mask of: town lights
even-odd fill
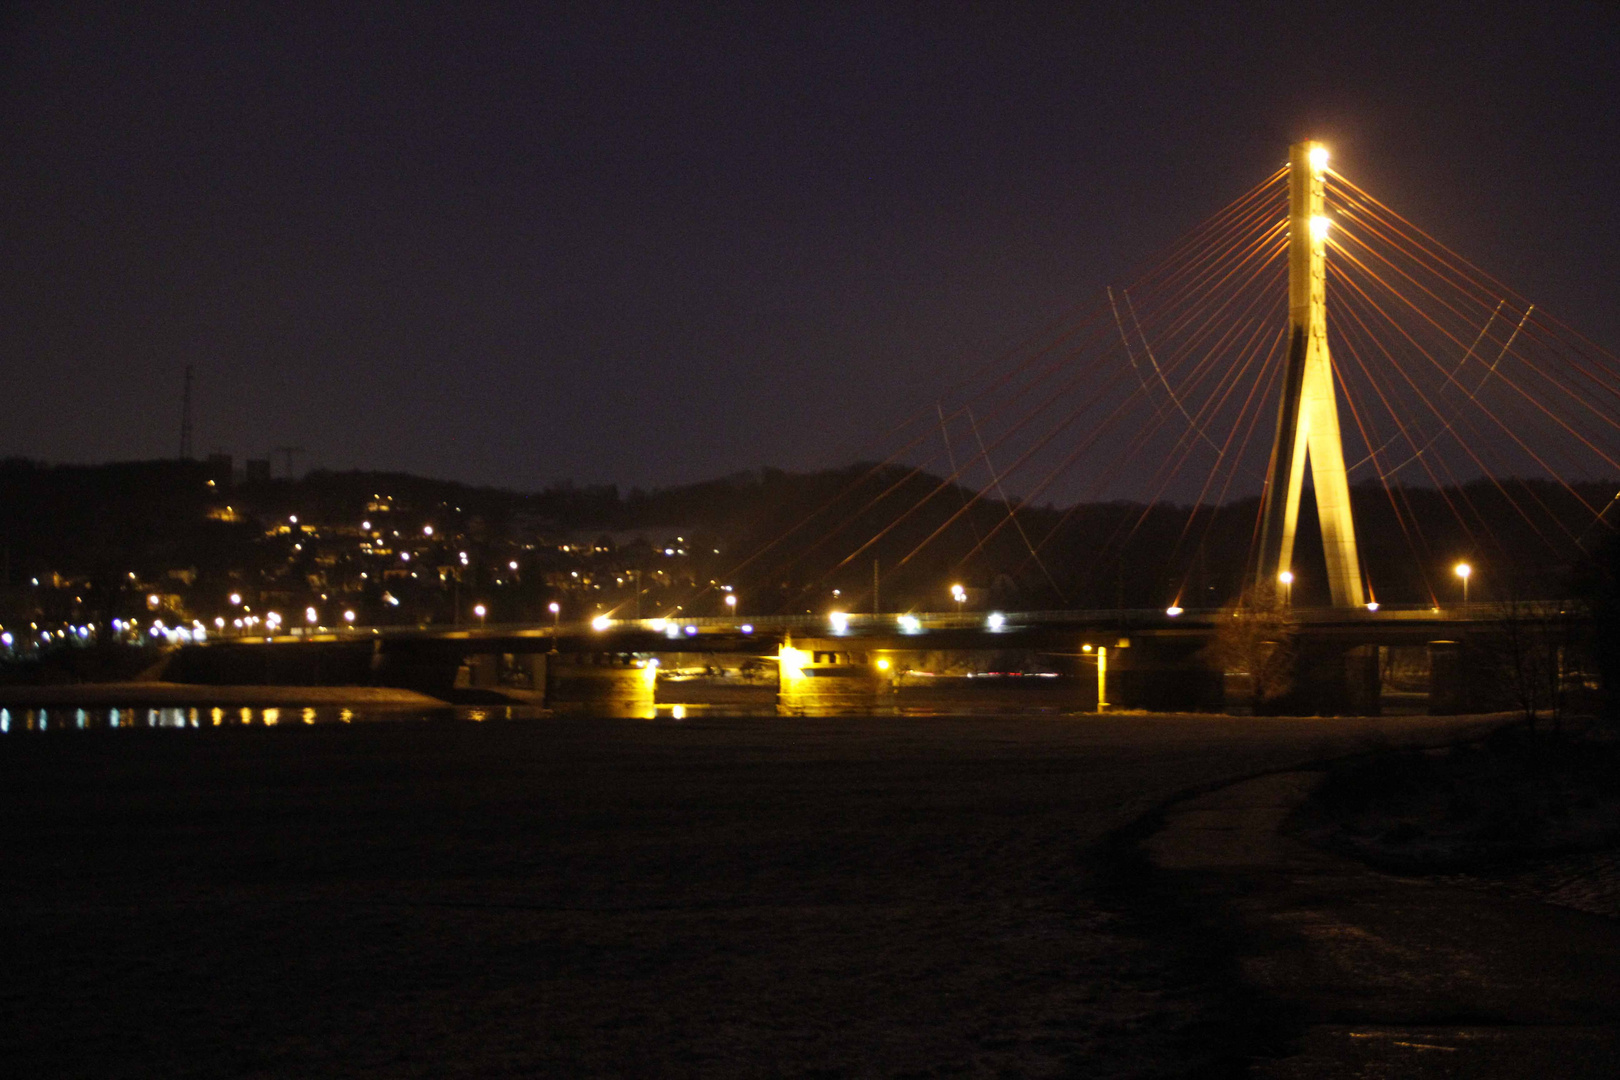
[[[1454,573],[1462,581],[1463,604],[1465,608],[1468,603],[1468,592],[1469,582],[1472,572],[1470,564],[1460,561],[1454,568]]]
[[[313,607],[307,607],[305,613],[306,621],[311,625],[317,624],[319,618],[317,610]]]
[[[960,584],[953,584],[950,589],[951,597],[957,605],[959,614],[967,598],[967,594],[965,588]]]

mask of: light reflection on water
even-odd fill
[[[983,702],[932,702],[925,704],[887,704],[858,710],[845,705],[775,708],[771,706],[621,702],[561,704],[550,708],[521,704],[442,707],[438,709],[359,709],[333,705],[248,707],[244,706],[130,707],[86,706],[0,707],[0,734],[78,730],[133,729],[194,729],[210,727],[264,727],[385,722],[525,720],[556,716],[681,721],[705,717],[814,716],[866,715],[924,717],[985,713]],[[1049,705],[1013,707],[998,703],[997,713],[1059,713],[1071,711]]]
[[[196,729],[204,727],[271,727],[297,721],[307,725],[440,720],[473,721],[527,719],[550,715],[546,709],[523,705],[504,706],[454,707],[433,710],[359,709],[338,706],[270,707],[125,707],[98,706],[0,707],[0,734],[78,730],[147,729]]]

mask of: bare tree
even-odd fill
[[[1274,586],[1260,585],[1247,590],[1235,605],[1222,611],[1213,639],[1205,652],[1206,658],[1224,671],[1248,672],[1250,683],[1250,702],[1255,711],[1293,691],[1297,656],[1298,622]]]

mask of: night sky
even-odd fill
[[[1138,269],[1155,252],[1282,164],[1290,141],[1322,138],[1339,170],[1611,350],[1620,351],[1617,188],[1620,24],[1613,5],[1516,4],[1516,12],[1289,4],[1238,18],[1220,4],[1093,11],[1090,5],[267,5],[254,17],[231,5],[84,5],[8,4],[0,25],[0,454],[68,463],[171,456],[177,451],[183,367],[196,366],[195,449],[263,458],[276,446],[305,446],[301,467],[390,469],[529,490],[563,479],[659,487],[764,465],[806,470],[882,455],[874,436],[939,386]]]

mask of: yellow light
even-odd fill
[[[609,616],[601,615],[593,619],[591,624],[593,629],[597,631],[604,631],[608,629],[612,626],[613,621]]]
[[[1285,585],[1290,585],[1294,582],[1294,577],[1291,571],[1286,571],[1286,570],[1279,573],[1279,581]]]
[[[1084,653],[1091,653],[1093,650],[1093,646],[1090,644],[1084,644],[1082,647]]]
[[[1379,603],[1375,601],[1371,601],[1366,604],[1367,611],[1376,612],[1379,608]]]
[[[686,718],[686,709],[684,705],[677,704],[672,706],[671,713],[672,719],[681,720]]]
[[[876,662],[876,666],[879,671],[887,671],[890,667],[890,661],[886,658],[879,658]]]
[[[1325,146],[1315,145],[1308,152],[1308,160],[1312,169],[1317,172],[1321,172],[1327,165],[1329,158],[1329,152]]]
[[[1332,221],[1324,216],[1317,215],[1312,217],[1309,222],[1310,233],[1314,240],[1319,241],[1326,239]]]
[[[1460,578],[1465,580],[1470,577],[1472,570],[1470,565],[1465,562],[1459,562],[1454,569],[1454,573]]]
[[[778,657],[780,676],[783,681],[789,681],[804,678],[804,669],[809,653],[785,644],[780,647]]]

